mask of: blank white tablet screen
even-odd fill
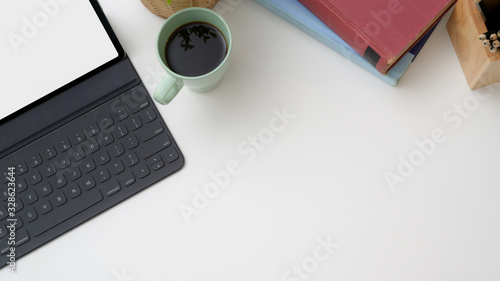
[[[0,119],[5,117],[117,57],[118,53],[89,1],[75,0],[17,0],[15,1],[0,1],[0,82],[3,89],[1,95]]]

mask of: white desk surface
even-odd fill
[[[170,105],[159,108],[185,156],[186,162],[182,170],[19,260],[16,275],[8,273],[6,267],[0,271],[0,280],[144,281],[165,280],[269,281],[330,280],[357,281],[453,281],[498,280],[500,276],[500,108],[499,85],[476,91],[469,90],[445,27],[449,14],[440,24],[397,87],[391,87],[254,2],[221,0],[218,6],[231,28],[234,36],[234,56],[228,73],[220,87],[208,94],[197,94],[184,89]],[[115,31],[150,91],[161,77],[154,49],[156,34],[163,21],[146,10],[139,0],[100,0],[101,4]],[[228,164],[238,166],[238,174],[230,177],[230,183],[186,224],[179,206],[191,206],[196,193],[214,182],[209,173],[225,170]],[[397,174],[400,163],[411,156],[420,165],[391,191],[385,177],[387,171]],[[425,155],[416,143],[440,133],[439,143]],[[275,121],[276,111],[289,114],[286,124]],[[257,151],[248,141],[255,136],[260,138]],[[322,248],[320,240],[332,242],[331,247]],[[230,5],[231,10],[221,11],[221,4]]]

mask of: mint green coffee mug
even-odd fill
[[[216,88],[220,83],[229,65],[232,46],[232,38],[230,30],[227,24],[221,16],[211,10],[204,8],[193,7],[185,9],[175,13],[166,20],[160,30],[157,40],[157,55],[160,62],[167,73],[154,92],[154,99],[161,104],[165,105],[171,102],[184,85],[192,91],[201,93],[210,91]],[[225,39],[225,56],[219,55],[205,55],[200,58],[193,55],[187,59],[184,56],[199,47],[193,46],[196,40],[203,40],[199,42],[207,42],[211,43]],[[212,69],[205,73],[196,73],[202,71],[204,67],[192,66],[192,64],[207,59],[211,59],[216,56],[218,60],[211,62],[214,67],[206,69]],[[190,64],[192,68],[188,74]]]

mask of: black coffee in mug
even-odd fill
[[[206,22],[191,22],[181,26],[171,34],[166,44],[165,55],[167,66],[174,72],[180,75],[190,77],[201,76],[210,72],[217,68],[223,61],[227,54],[227,44],[224,36],[218,28]]]

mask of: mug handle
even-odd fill
[[[158,102],[163,105],[170,103],[183,87],[183,81],[174,77],[167,73],[166,75],[157,87],[154,93],[154,99]]]

